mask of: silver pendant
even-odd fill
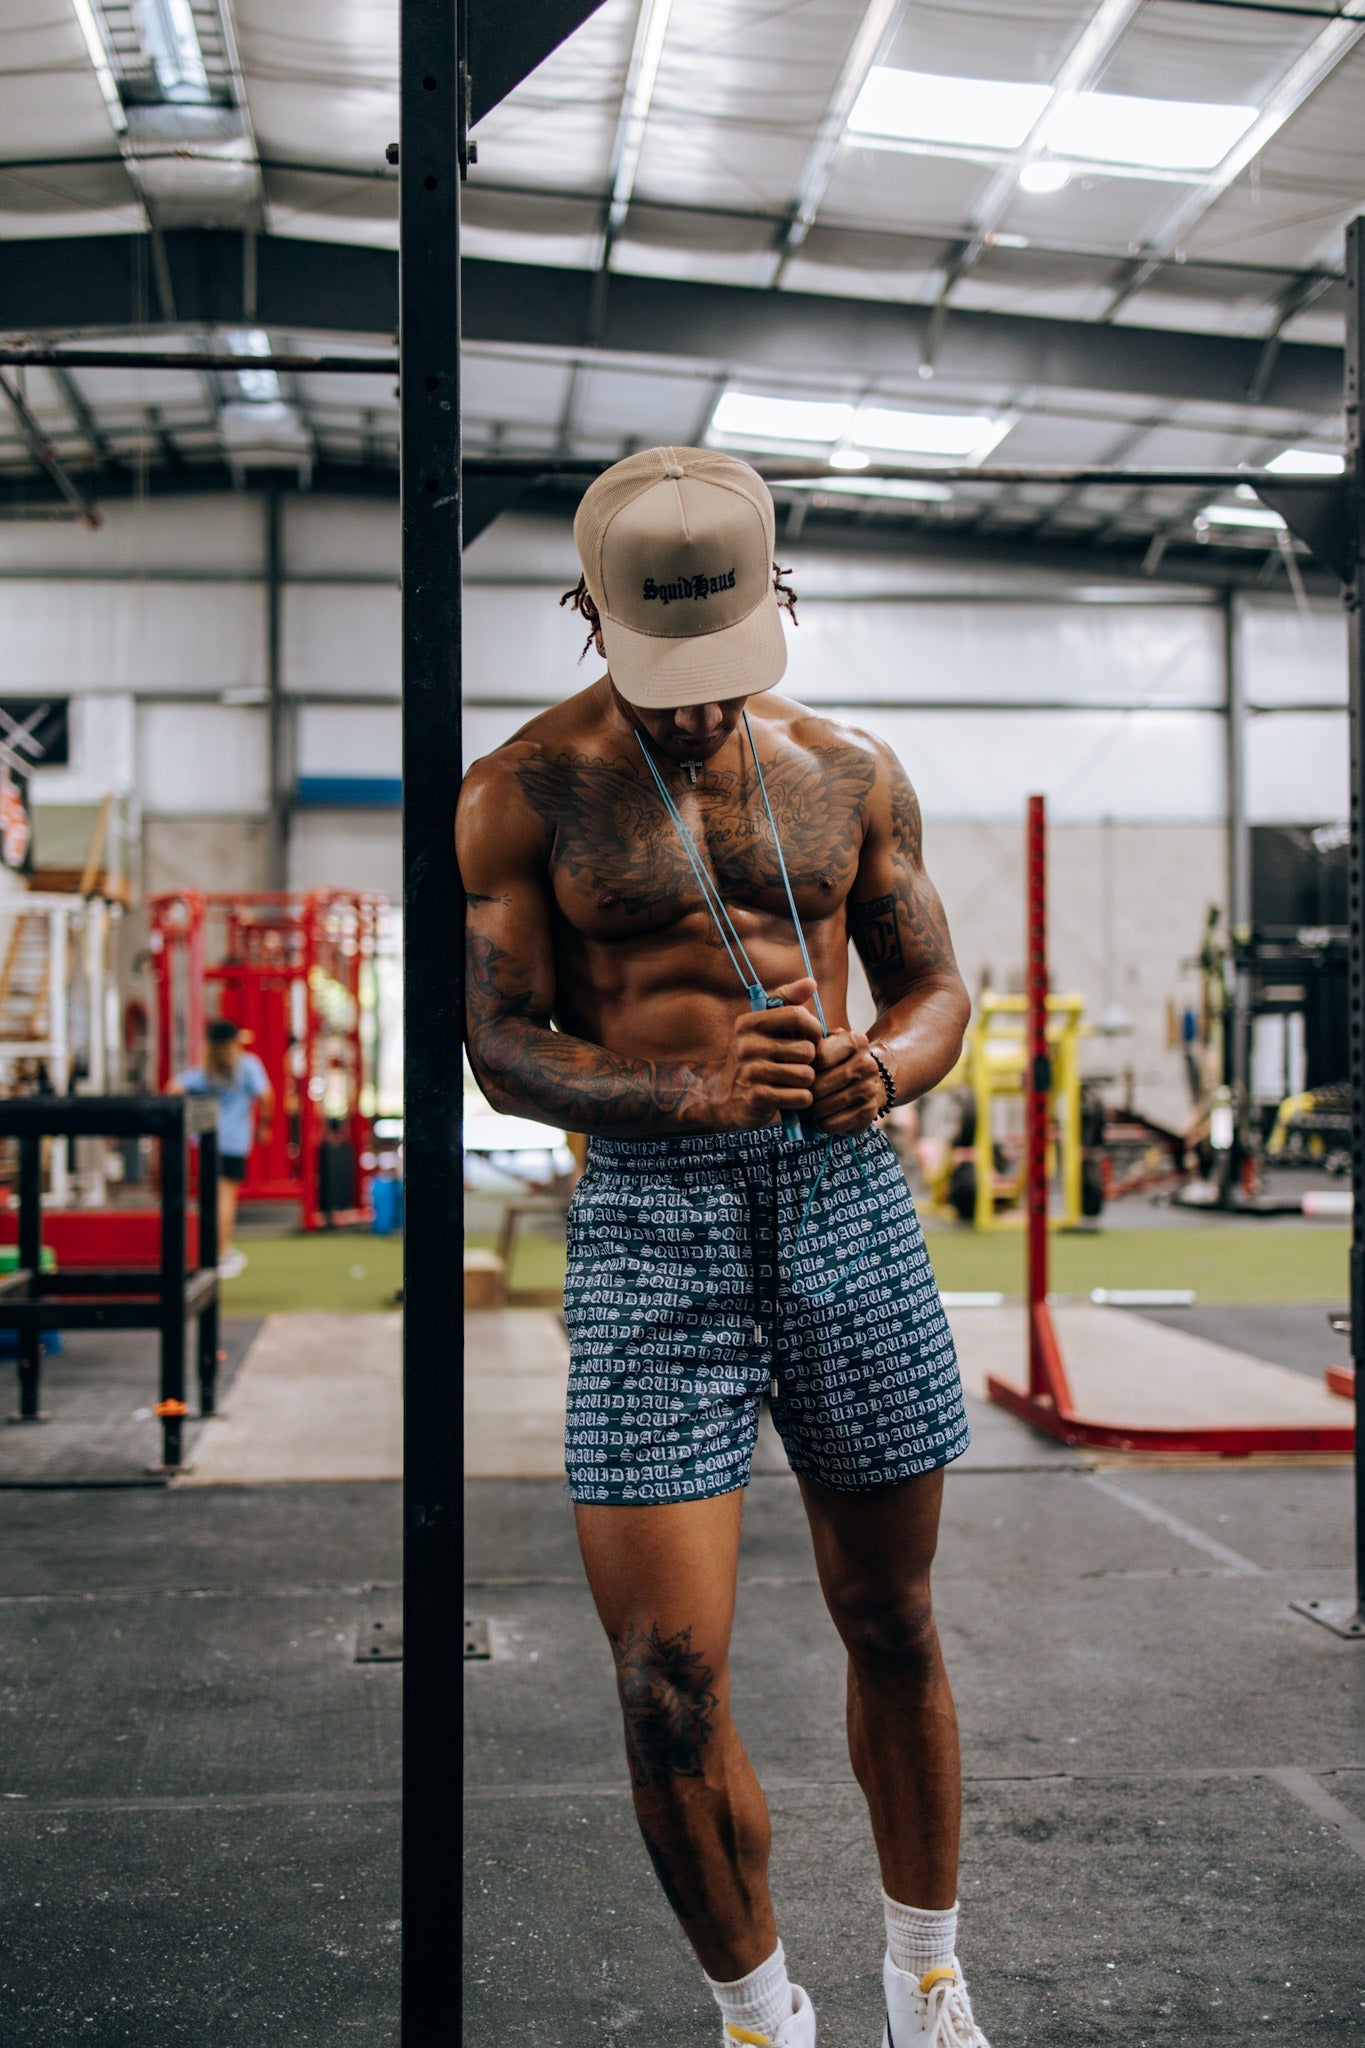
[[[687,761],[686,765],[691,784],[695,786],[698,779],[698,764],[693,761]]]

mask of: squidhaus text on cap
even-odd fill
[[[607,469],[584,492],[573,528],[589,594],[597,608],[611,679],[623,697],[644,709],[672,708],[754,694],[774,687],[785,671],[787,652],[772,570],[775,526],[773,501],[764,480],[745,462],[713,449],[661,447],[637,452]]]

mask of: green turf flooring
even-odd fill
[[[318,1232],[274,1237],[243,1235],[238,1242],[248,1261],[245,1272],[222,1285],[223,1311],[231,1316],[258,1316],[285,1311],[361,1312],[391,1309],[402,1278],[402,1238],[355,1233]]]
[[[1194,1289],[1200,1300],[1211,1303],[1306,1302],[1332,1304],[1346,1301],[1349,1231],[1329,1225],[1285,1228],[1269,1224],[1220,1225],[1212,1223],[1165,1230],[1152,1227],[1053,1237],[1052,1286],[1059,1293],[1087,1293],[1093,1289]],[[929,1250],[941,1289],[954,1292],[996,1291],[1020,1296],[1024,1290],[1024,1241],[1019,1231],[987,1235],[949,1227],[929,1232]],[[549,1288],[563,1282],[563,1245],[525,1232],[518,1241],[512,1278],[513,1289]],[[491,1237],[469,1240],[491,1246]]]
[[[1167,1230],[1152,1227],[1079,1234],[1056,1233],[1052,1239],[1051,1286],[1055,1292],[1081,1294],[1096,1289],[1191,1289],[1206,1303],[1305,1302],[1332,1304],[1347,1300],[1349,1231],[1331,1226],[1286,1228],[1251,1222],[1239,1225],[1204,1224]],[[984,1235],[948,1227],[928,1234],[929,1249],[940,1287],[946,1291],[996,1291],[1023,1294],[1025,1249],[1022,1233]]]
[[[1349,1230],[1329,1225],[1282,1227],[1269,1223],[1219,1224],[1211,1222],[1166,1230],[1152,1227],[1053,1237],[1052,1286],[1059,1293],[1088,1293],[1092,1288],[1191,1289],[1206,1303],[1306,1302],[1345,1303]],[[401,1279],[401,1241],[360,1234],[320,1234],[244,1238],[248,1270],[223,1286],[224,1310],[231,1315],[250,1316],[288,1310],[366,1311],[392,1307]],[[929,1248],[940,1286],[946,1291],[1023,1293],[1024,1243],[1018,1231],[986,1236],[946,1226],[929,1232]],[[511,1281],[514,1291],[553,1289],[563,1283],[563,1242],[525,1230],[517,1240]],[[468,1243],[492,1248],[490,1236],[472,1236]]]

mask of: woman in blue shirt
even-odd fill
[[[273,1092],[261,1059],[241,1046],[241,1028],[230,1019],[218,1018],[208,1024],[203,1064],[180,1073],[168,1088],[167,1093],[212,1094],[218,1098],[219,1177],[218,1182],[219,1274],[231,1278],[246,1268],[246,1258],[232,1243],[240,1184],[244,1178],[253,1141],[256,1103],[269,1107]]]

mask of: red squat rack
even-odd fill
[[[324,1221],[361,1221],[366,1213],[361,1158],[371,1148],[378,1027],[374,965],[379,917],[387,899],[377,894],[336,890],[213,895],[180,889],[149,899],[150,945],[156,987],[157,1083],[163,1089],[176,1074],[200,1062],[208,1016],[228,1017],[250,1033],[249,1046],[265,1067],[275,1096],[272,1113],[260,1119],[241,1194],[242,1201],[299,1203],[302,1227],[310,1232]],[[322,1153],[332,1136],[349,1141],[338,1166],[329,1161],[324,1190]]]

